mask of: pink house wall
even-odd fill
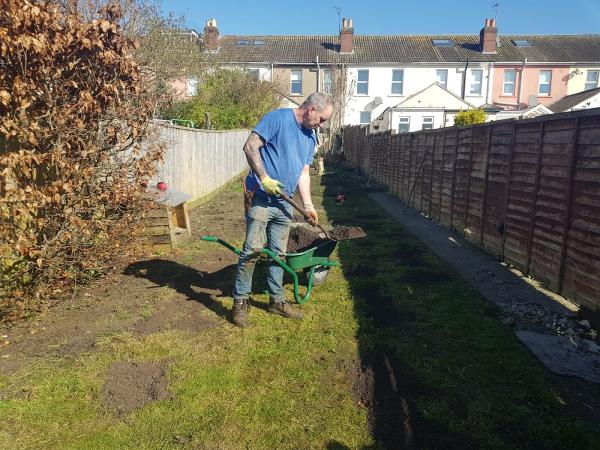
[[[567,95],[567,82],[569,71],[569,67],[559,66],[525,65],[524,71],[522,65],[508,65],[504,66],[494,67],[492,91],[492,103],[514,109],[528,107],[529,95],[535,95],[540,103],[546,106],[555,102],[561,98]],[[538,95],[539,76],[540,70],[551,70],[552,72],[550,95]],[[515,90],[515,95],[503,95],[504,73],[505,69],[516,69]],[[520,95],[519,99],[519,86],[522,85]]]

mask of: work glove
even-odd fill
[[[262,186],[264,191],[269,195],[278,196],[282,194],[284,186],[280,181],[273,179],[266,175],[261,181]]]
[[[307,221],[310,225],[315,226],[318,224],[318,216],[316,211],[312,203],[304,203],[304,209],[306,213],[309,217]]]

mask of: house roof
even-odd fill
[[[323,64],[339,62],[351,64],[382,63],[463,63],[468,59],[473,62],[520,62],[526,59],[531,63],[555,63],[600,62],[600,34],[589,34],[585,35],[499,35],[500,46],[495,54],[485,54],[480,51],[480,35],[354,35],[353,54],[339,54],[339,36],[221,36],[219,40],[219,49],[213,53],[221,62],[251,63],[278,63],[299,64],[314,63],[317,57]],[[437,47],[432,44],[432,39],[451,39],[455,44],[450,47]],[[526,39],[533,45],[529,47],[517,47],[512,40]],[[238,45],[238,41],[258,42],[258,44]]]
[[[476,107],[448,90],[436,82],[430,85],[414,94],[409,96],[401,102],[394,106],[394,109],[416,108],[437,108],[454,109],[458,110],[463,108],[468,109],[475,109]],[[432,100],[436,103],[431,104],[417,105],[422,101],[418,99],[422,96],[424,100],[427,100],[426,95],[430,93],[429,91],[434,91],[430,94],[435,94],[428,100]],[[446,105],[454,105],[456,108],[447,108]]]
[[[549,109],[555,112],[562,112],[570,110],[570,109],[596,95],[600,94],[600,88],[598,88],[589,90],[566,96],[554,103],[549,105]]]

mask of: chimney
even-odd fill
[[[204,45],[207,50],[216,50],[218,47],[219,35],[219,31],[218,31],[216,19],[212,18],[206,22],[203,32],[203,39]]]
[[[492,18],[490,19],[486,19],[484,28],[480,32],[480,45],[481,51],[485,54],[492,54],[496,53],[497,49],[497,33],[496,20]]]
[[[342,27],[340,31],[340,53],[353,53],[353,35],[354,31],[353,28],[352,19],[343,18],[342,23]]]

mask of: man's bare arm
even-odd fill
[[[265,143],[261,136],[254,132],[251,132],[250,136],[249,136],[244,145],[243,150],[246,156],[249,165],[253,172],[262,180],[267,174],[264,168],[261,157],[260,153],[260,149]]]
[[[309,165],[305,165],[302,172],[298,182],[298,191],[299,195],[304,207],[305,212],[312,218],[308,222],[312,225],[318,224],[318,216],[316,211],[312,203],[311,193],[310,186],[310,175],[309,171],[310,167]]]

